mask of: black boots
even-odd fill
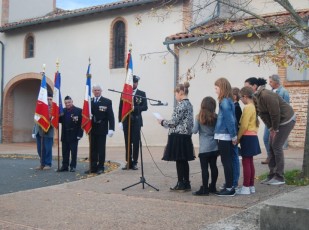
[[[185,179],[184,183],[185,191],[191,191],[191,186],[190,181],[186,181]]]
[[[209,193],[215,193],[213,194],[217,193],[216,186],[217,185],[209,184]]]
[[[176,186],[170,188],[171,191],[175,191],[182,192],[191,191],[191,188],[190,181],[178,181],[176,185]]]
[[[170,188],[171,191],[179,191],[184,192],[185,191],[185,187],[183,181],[178,181],[176,185],[176,186]]]
[[[205,186],[201,186],[199,190],[195,192],[192,193],[193,195],[198,196],[208,196],[209,194],[209,189],[204,187]]]

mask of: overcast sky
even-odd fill
[[[97,5],[120,1],[121,0],[56,0],[57,4],[57,7],[62,9],[69,10],[80,8]]]

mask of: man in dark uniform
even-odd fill
[[[63,158],[62,163],[62,167],[58,170],[61,172],[68,171],[70,155],[70,151],[71,154],[70,172],[75,172],[76,168],[77,161],[77,157],[78,141],[82,138],[83,134],[83,130],[81,129],[82,113],[82,109],[74,106],[72,98],[70,96],[66,96],[64,100],[65,106],[63,115],[60,116],[59,121],[62,125],[61,137],[62,145],[62,156]]]
[[[131,120],[130,133],[131,131],[130,140],[130,155],[129,160],[126,167],[123,168],[124,170],[128,168],[131,169],[136,170],[138,169],[137,165],[139,153],[140,137],[141,139],[140,132],[141,128],[143,125],[142,112],[148,110],[146,95],[144,91],[137,89],[139,80],[140,78],[134,74],[133,79],[133,92],[134,98],[133,96],[134,109],[129,116],[127,116],[123,122],[121,122],[122,106],[123,102],[120,99],[119,110],[119,116],[118,118],[120,123],[119,124],[120,128],[124,127],[123,128],[125,141],[126,154],[125,158],[127,162],[128,157],[128,140],[129,124],[128,119],[130,116]]]
[[[104,172],[104,168],[106,145],[106,136],[112,137],[115,129],[115,123],[113,110],[112,105],[112,100],[108,99],[101,96],[102,92],[102,88],[98,85],[93,85],[92,90],[94,96],[91,100],[92,123],[91,136],[91,170],[86,171],[85,173],[95,173],[100,174]]]

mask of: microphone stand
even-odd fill
[[[157,191],[159,191],[160,190],[146,182],[146,180],[144,176],[143,160],[142,149],[142,145],[141,136],[140,134],[139,147],[141,148],[139,148],[141,159],[141,174],[140,181],[124,188],[122,188],[122,192],[123,191],[136,185],[141,184],[142,184],[143,190],[145,187],[144,185],[146,184]],[[161,101],[156,100],[145,97],[144,97],[137,95],[130,94],[121,92],[122,91],[117,91],[112,89],[108,89],[108,91],[114,92],[135,97],[143,98],[147,100],[155,101],[159,104],[160,103],[161,105]],[[141,125],[139,120],[138,120],[140,128],[140,133],[141,131]],[[140,114],[139,107],[138,108],[138,114]],[[130,145],[131,145],[131,142],[127,144]],[[132,150],[133,152],[133,147]],[[132,152],[131,154],[133,154]]]

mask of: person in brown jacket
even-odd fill
[[[291,106],[287,103],[277,94],[265,88],[266,80],[262,78],[252,78],[248,78],[245,82],[245,86],[249,86],[254,89],[258,115],[260,116],[264,123],[270,131],[270,159],[268,165],[270,170],[268,175],[266,179],[260,182],[264,184],[274,185],[278,185],[285,184],[284,173],[284,161],[283,146],[295,124],[296,118],[295,114]]]

